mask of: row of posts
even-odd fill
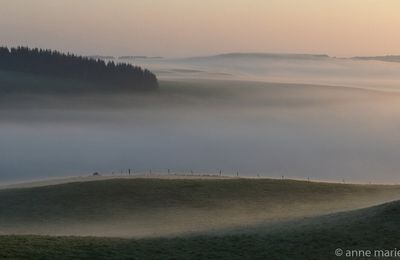
[[[217,172],[218,174],[211,175],[209,174],[200,174],[197,176],[221,176],[219,177],[225,176],[229,176],[227,175],[223,175],[222,169]],[[129,168],[126,172],[129,176],[136,174],[134,170]],[[137,172],[139,173],[143,173],[147,175],[152,175],[153,173],[152,169],[149,169],[148,172]],[[170,170],[172,169],[167,169],[168,176],[169,175],[170,175],[172,171]],[[240,175],[238,170],[235,175],[237,177],[241,176]],[[190,170],[190,174],[193,176],[194,175],[194,171],[192,170]],[[285,176],[283,174],[280,179],[285,180]],[[120,173],[122,175],[125,173],[124,170],[121,170]],[[306,181],[311,182],[310,178],[308,176]],[[343,180],[342,178],[342,183],[346,183],[344,178]],[[261,177],[260,174],[257,174],[258,179],[259,178]],[[115,172],[112,172],[112,175],[115,175]],[[180,174],[174,173],[174,175],[178,175]],[[186,174],[181,174],[184,175]],[[231,176],[233,175],[228,175]]]

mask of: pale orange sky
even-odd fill
[[[279,52],[302,53],[324,53],[334,56],[375,55],[400,54],[400,0],[336,0],[332,1],[320,0],[0,0],[0,45],[27,45],[33,47],[44,47],[76,52],[81,54],[130,55],[188,56],[232,52]]]

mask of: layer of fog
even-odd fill
[[[252,80],[274,82],[315,84],[372,88],[382,90],[400,90],[400,63],[396,62],[387,62],[376,60],[370,60],[339,58],[335,58],[322,55],[274,54],[255,53],[251,54],[241,53],[178,59],[139,59],[131,60],[132,63],[146,67],[156,72],[159,77],[167,79],[178,78],[202,78]]]
[[[149,172],[166,173],[168,168],[174,172],[219,173],[232,176],[237,174],[251,176],[289,177],[352,182],[398,182],[400,165],[398,149],[400,123],[399,95],[395,93],[335,87],[234,81],[180,80],[182,81],[161,81],[161,89],[158,93],[129,96],[89,96],[61,98],[51,97],[2,97],[0,105],[0,182],[8,182],[60,176],[88,175],[94,172],[119,174],[122,169],[125,173],[129,168],[138,173]]]

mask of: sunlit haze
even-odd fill
[[[400,54],[400,33],[398,35],[400,2],[396,0],[340,0],[334,1],[312,0],[254,0],[250,1],[238,0],[205,0],[201,1],[187,0],[151,0],[141,1],[119,0],[71,0],[67,1],[47,0],[5,0],[0,2],[0,25],[1,45],[28,45],[34,47],[50,48],[90,55],[157,55],[169,57],[178,56],[190,56],[230,52],[326,53],[332,56],[379,55]]]

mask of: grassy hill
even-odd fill
[[[5,259],[11,258],[16,259],[280,259],[340,259],[345,257],[337,257],[333,254],[338,247],[343,250],[376,249],[395,249],[400,241],[397,231],[400,227],[400,202],[394,202],[386,204],[359,210],[312,218],[301,221],[290,222],[280,230],[264,233],[261,226],[259,233],[239,234],[219,236],[211,235],[167,238],[133,239],[82,237],[13,236],[0,236],[0,258]]]
[[[185,179],[173,178],[160,179],[154,178],[129,178],[70,183],[38,187],[0,190],[0,231],[4,234],[72,235],[135,237],[146,237],[169,236],[205,233],[221,233],[254,225],[271,226],[278,222],[364,207],[400,198],[400,190],[399,186],[352,185],[285,180],[228,178],[224,179],[202,178]]]

